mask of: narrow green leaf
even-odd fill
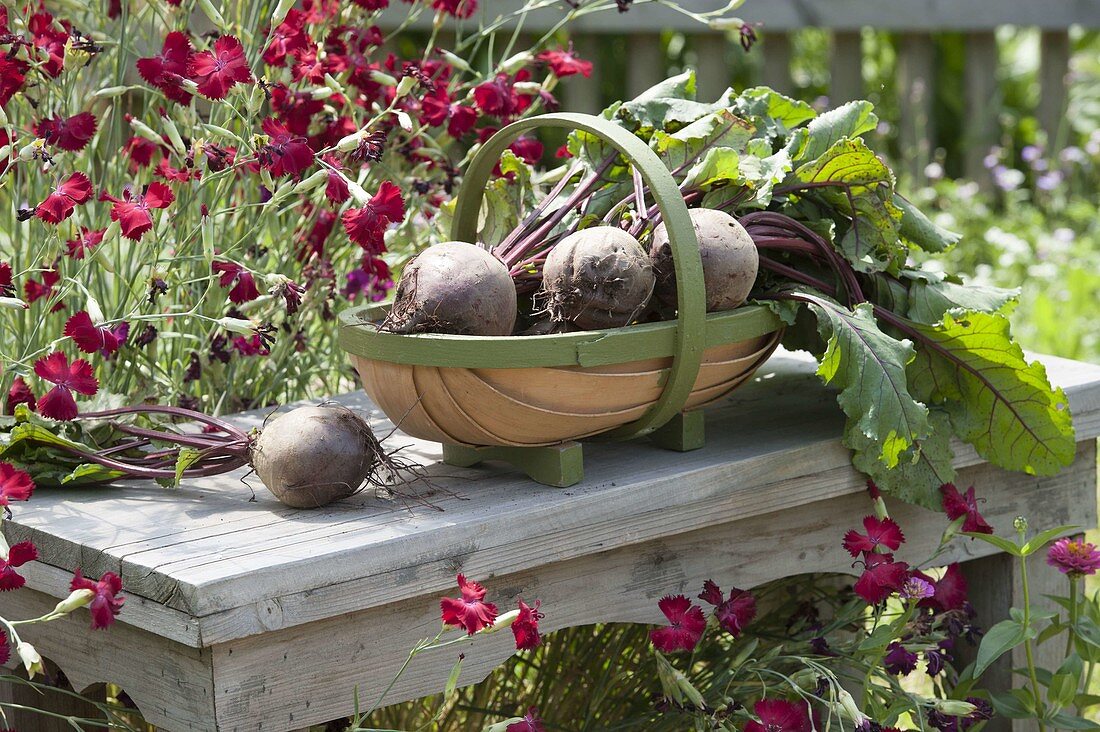
[[[201,457],[201,452],[195,448],[184,447],[179,450],[175,466],[175,475],[173,487],[178,487],[186,470],[197,462]]]
[[[1025,543],[1022,549],[1023,556],[1029,556],[1045,547],[1051,541],[1080,529],[1081,527],[1074,525],[1062,525],[1041,532]]]
[[[463,657],[460,655],[451,670],[445,686],[444,699],[450,699],[456,690],[460,674]]]
[[[1100,729],[1100,724],[1080,717],[1060,712],[1048,716],[1048,720],[1056,729],[1071,730],[1093,730]]]
[[[1015,543],[1007,539],[990,534],[966,532],[962,535],[988,543],[996,547],[1001,551],[1017,557],[1021,556],[1022,548]]]

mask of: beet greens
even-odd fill
[[[1075,442],[1066,394],[1050,386],[1042,364],[1028,361],[1010,334],[1007,315],[1016,302],[1017,291],[967,285],[960,278],[920,268],[920,259],[958,244],[959,237],[937,226],[895,190],[895,175],[861,138],[878,125],[871,103],[857,100],[818,116],[810,106],[763,87],[726,93],[713,104],[696,100],[692,71],[663,81],[631,101],[610,106],[603,115],[648,142],[672,173],[688,206],[724,210],[739,219],[758,249],[760,271],[751,299],[772,309],[786,324],[784,345],[811,351],[819,361],[819,376],[839,391],[838,401],[847,418],[843,443],[853,450],[853,463],[887,492],[928,507],[939,508],[939,486],[954,479],[952,434],[971,444],[981,456],[999,467],[1049,476],[1074,459]],[[595,225],[618,225],[647,246],[661,217],[643,181],[609,143],[577,131],[568,137],[569,164],[542,179],[556,181],[539,200],[534,169],[507,152],[501,164],[508,177],[492,182],[486,198],[532,203],[526,213],[489,204],[482,239],[508,267],[520,293],[536,290],[548,251],[571,233]]]

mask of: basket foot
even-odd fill
[[[696,410],[679,413],[667,423],[650,434],[651,439],[662,448],[675,451],[684,452],[698,449],[703,447],[705,442],[705,418],[703,410]]]
[[[458,467],[471,467],[487,460],[495,460],[505,462],[519,469],[536,482],[555,487],[569,487],[583,480],[583,446],[577,442],[567,442],[557,445],[540,447],[468,446],[443,444],[443,463]]]

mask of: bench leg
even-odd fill
[[[1007,555],[999,554],[967,562],[962,565],[968,584],[970,600],[976,611],[980,627],[987,629],[997,622],[1008,618],[1010,607],[1023,608],[1019,559]],[[1065,576],[1045,563],[1046,553],[1041,551],[1028,558],[1028,578],[1032,607],[1040,610],[1063,611],[1045,595],[1064,596],[1068,591]],[[987,670],[978,686],[991,691],[1002,691],[1023,684],[1024,678],[1013,673],[1012,669],[1026,667],[1024,647],[1019,647],[1014,652],[1004,655]],[[1036,666],[1053,670],[1062,664],[1064,645],[1052,641],[1044,644],[1033,646]],[[996,717],[984,727],[985,732],[1036,732],[1038,728],[1034,722]],[[973,661],[977,648],[968,646],[964,641],[958,648],[960,666]]]

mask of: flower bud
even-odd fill
[[[1026,518],[1018,515],[1014,520],[1013,525],[1015,529],[1021,538],[1022,540],[1028,529],[1028,522]]]
[[[44,667],[42,659],[40,655],[34,647],[29,643],[21,641],[16,645],[16,651],[22,662],[28,674],[29,678],[33,679],[36,673],[44,673]]]
[[[252,321],[227,316],[217,319],[216,322],[223,328],[232,332],[247,336],[252,336],[256,331]]]
[[[218,29],[224,31],[226,28],[226,22],[221,14],[210,0],[198,0],[198,4],[205,14]]]
[[[336,93],[332,88],[325,86],[314,88],[310,93],[310,98],[313,100],[323,100],[332,96]]]
[[[396,98],[400,98],[410,93],[417,83],[416,77],[412,76],[404,76],[397,84],[397,88],[395,94]]]
[[[273,30],[284,21],[290,10],[294,5],[296,0],[280,0],[280,1],[271,15],[270,26]]]
[[[93,324],[99,325],[106,319],[97,300],[93,297],[89,295],[86,302],[86,310]]]
[[[485,627],[476,633],[480,635],[489,634],[504,629],[509,628],[515,621],[518,618],[520,610],[514,609],[497,617],[493,624]]]
[[[533,54],[529,51],[523,51],[501,62],[498,68],[498,72],[506,74],[513,74],[529,64],[534,60]]]
[[[818,673],[811,669],[803,669],[793,674],[789,679],[791,683],[797,687],[807,691],[811,691],[817,688],[819,678]]]
[[[483,732],[506,732],[512,725],[525,722],[524,718],[520,717],[513,717],[495,723],[484,728]]]
[[[413,129],[413,124],[411,116],[405,112],[399,110],[394,112],[399,124],[404,131],[411,132]]]
[[[394,76],[378,70],[372,70],[369,74],[369,78],[373,81],[383,86],[392,87],[398,86],[398,81]]]
[[[64,615],[82,607],[89,605],[95,596],[95,591],[88,589],[73,590],[67,598],[59,602],[51,614],[56,615]]]
[[[347,135],[339,140],[335,148],[337,152],[347,153],[357,149],[360,143],[365,138],[362,130],[357,132]]]
[[[728,18],[716,18],[708,20],[708,26],[711,30],[722,31],[729,31],[734,30],[739,31],[744,25],[744,21],[736,17]]]
[[[131,86],[116,86],[103,88],[93,93],[93,97],[99,99],[106,99],[119,97],[131,89]]]
[[[461,71],[468,72],[473,71],[466,60],[451,52],[443,49],[439,49],[441,55],[448,64]]]
[[[513,86],[514,91],[521,94],[527,94],[531,95],[538,94],[542,89],[542,85],[538,82],[516,82]]]
[[[157,144],[162,144],[163,140],[155,131],[143,122],[135,117],[132,117],[129,121],[131,127],[137,135]]]
[[[17,310],[30,308],[29,307],[28,303],[19,298],[13,297],[0,297],[0,308],[5,309]]]
[[[948,716],[961,717],[968,716],[976,711],[977,707],[973,704],[962,700],[950,699],[938,699],[934,701],[933,706],[936,710]]]
[[[107,234],[110,233],[110,226],[105,234],[100,246],[95,247],[93,255],[99,264],[109,273],[115,274],[115,270],[114,265],[102,244],[107,241]],[[116,238],[121,227],[117,225],[117,222],[112,222],[111,226],[118,226],[114,235]]]
[[[0,161],[4,162],[8,162],[10,158],[13,148],[11,144],[0,147]]]
[[[354,198],[359,205],[364,205],[370,202],[372,196],[368,193],[356,182],[346,178],[350,195]]]
[[[41,152],[45,145],[45,141],[39,137],[29,144],[20,149],[17,155],[18,158],[23,161],[29,161],[35,158],[37,154]]]
[[[329,175],[329,170],[322,168],[300,182],[293,186],[292,192],[296,194],[304,194],[320,186],[327,182]]]
[[[162,123],[165,129],[167,137],[176,153],[182,156],[186,154],[186,148],[175,124],[169,117],[162,117]]]
[[[116,220],[110,223],[105,231],[99,247],[96,248],[97,253],[98,252],[103,250],[103,245],[108,244],[118,238],[121,232],[121,223]]]
[[[177,81],[184,90],[192,94],[197,94],[199,93],[197,81],[186,78],[181,78]]]
[[[0,106],[0,126],[7,126],[9,123],[9,119],[6,112],[2,106]]]
[[[838,704],[841,715],[853,721],[858,729],[868,717],[860,710],[851,694],[846,690],[842,688],[837,691]]]
[[[344,87],[333,77],[327,73],[324,76],[324,82],[325,86],[333,90],[334,93],[346,96]]]

